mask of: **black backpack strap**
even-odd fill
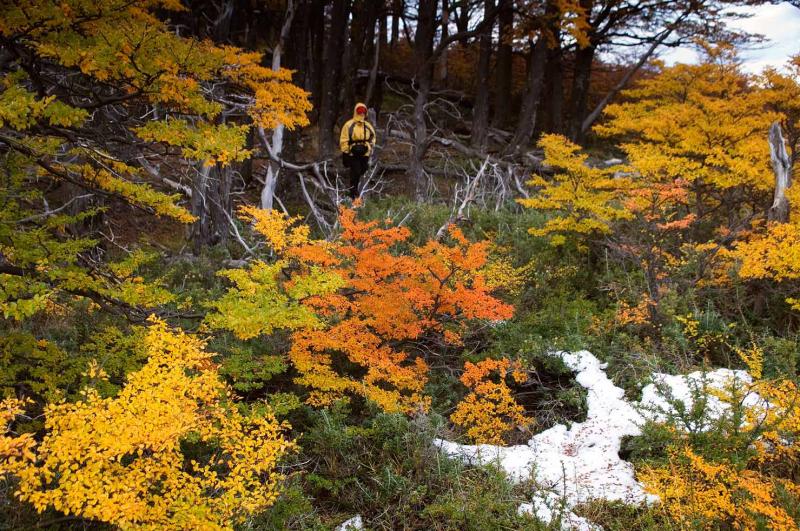
[[[355,141],[357,142],[373,143],[372,142],[374,138],[374,133],[372,128],[366,120],[362,121],[362,125],[366,133],[368,133],[363,136],[368,137],[364,140]],[[358,122],[359,121],[353,120],[349,128],[348,133],[348,142],[350,146],[354,143],[353,137],[353,133],[354,129]]]

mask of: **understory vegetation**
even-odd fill
[[[721,385],[695,385],[690,405],[676,400],[620,451],[657,504],[626,504],[597,499],[570,510],[605,529],[797,529],[800,516],[800,188],[791,185],[800,146],[800,54],[782,68],[749,75],[740,66],[735,37],[698,40],[702,58],[694,65],[650,62],[586,132],[542,123],[522,134],[499,123],[475,144],[456,128],[441,139],[448,117],[479,111],[478,103],[423,101],[413,134],[403,119],[432,80],[416,72],[415,83],[380,97],[379,157],[356,200],[344,199],[321,131],[331,103],[300,81],[282,65],[283,23],[271,28],[278,45],[248,46],[189,28],[197,21],[180,0],[35,0],[4,3],[0,19],[0,427],[0,529],[331,529],[358,514],[368,529],[561,529],[566,508],[550,520],[518,510],[539,492],[562,492],[531,477],[511,483],[499,465],[478,466],[445,457],[436,446],[439,438],[466,444],[522,445],[551,426],[585,421],[588,397],[556,351],[590,350],[632,402],[657,373],[682,374],[724,367],[747,372]],[[577,58],[593,42],[592,2],[508,2],[531,69],[561,42]],[[416,5],[413,31],[394,51],[432,69],[442,50],[425,53],[426,12],[439,3]],[[273,2],[267,11],[291,22],[316,3]],[[321,2],[322,29],[337,28],[339,2]],[[455,84],[469,46],[481,51],[481,34],[454,52]],[[681,22],[720,13],[691,4]],[[502,1],[480,3],[490,21],[508,6]],[[353,39],[365,15],[353,9]]]

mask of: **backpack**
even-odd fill
[[[371,143],[374,137],[373,131],[371,127],[367,127],[367,123],[362,121],[363,126],[367,133],[367,139],[355,141],[353,139],[353,131],[358,122],[357,121],[353,121],[349,128],[348,133],[350,149],[350,154],[357,156],[366,156],[369,150],[368,144]]]

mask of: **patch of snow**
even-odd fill
[[[586,531],[597,531],[603,528],[590,522],[586,519],[578,516],[571,512],[564,506],[563,499],[551,492],[544,491],[536,494],[530,504],[521,504],[518,510],[518,514],[530,514],[546,524],[551,524],[554,519],[560,518],[561,528],[565,530]]]
[[[653,375],[653,383],[645,387],[640,403],[632,403],[624,399],[624,391],[610,380],[605,372],[606,366],[588,351],[556,353],[576,375],[576,381],[587,390],[588,413],[585,421],[567,426],[560,423],[536,435],[525,445],[504,447],[491,445],[464,445],[440,439],[434,441],[444,454],[475,465],[495,463],[503,469],[512,481],[519,482],[530,478],[547,493],[522,506],[520,510],[528,511],[547,523],[553,518],[554,499],[565,505],[561,523],[567,529],[599,529],[569,511],[575,506],[596,498],[633,504],[658,502],[658,498],[645,492],[643,486],[636,480],[633,465],[619,458],[622,437],[640,435],[642,426],[647,419],[660,420],[672,409],[669,398],[684,402],[687,409],[691,408],[691,389],[703,383],[703,376],[700,372],[676,376],[657,373]],[[706,385],[725,389],[733,378],[749,383],[750,377],[746,372],[719,369],[705,374]],[[713,418],[725,412],[726,405],[714,397],[709,397],[706,407]],[[746,404],[757,404],[760,399],[756,395],[746,397]]]
[[[364,526],[362,518],[360,515],[356,515],[339,525],[334,531],[342,531],[359,530],[364,529]]]
[[[704,373],[697,371],[684,375],[672,375],[656,373],[652,376],[653,383],[649,384],[643,388],[639,407],[644,417],[650,420],[661,421],[665,420],[668,414],[676,413],[671,403],[675,401],[682,402],[686,412],[693,407],[693,393],[710,388],[726,390],[734,383],[738,386],[752,383],[752,378],[746,371],[721,368],[711,372]],[[731,407],[712,394],[705,393],[705,413],[700,420],[701,424],[695,425],[684,425],[683,428],[695,431],[703,431],[709,428],[708,422],[721,417]],[[755,392],[749,392],[743,399],[743,405],[750,407],[769,407]]]

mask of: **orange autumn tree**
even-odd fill
[[[264,261],[249,265],[247,282],[238,281],[239,272],[224,272],[235,284],[223,298],[215,302],[207,322],[212,327],[228,329],[244,339],[272,332],[249,319],[244,321],[228,319],[223,316],[250,307],[266,293],[281,293],[286,307],[304,315],[305,323],[295,322],[285,328],[293,329],[288,357],[298,374],[296,381],[309,389],[308,404],[322,407],[349,396],[360,396],[377,404],[385,412],[409,412],[426,408],[429,401],[423,394],[429,368],[423,357],[415,354],[423,343],[436,339],[457,345],[471,320],[502,320],[511,317],[513,308],[492,296],[482,269],[486,264],[489,242],[470,243],[458,229],[451,228],[446,242],[432,241],[417,247],[408,243],[411,233],[406,227],[385,226],[375,221],[358,221],[355,210],[344,208],[340,211],[341,232],[335,241],[311,240],[308,227],[299,223],[299,219],[249,207],[242,209],[242,218],[254,220],[254,229],[266,238],[281,267],[259,276],[249,274],[265,267]]]
[[[510,379],[519,384],[526,383],[528,376],[519,362],[504,358],[499,360],[487,359],[474,364],[470,362],[465,362],[464,371],[460,380],[471,391],[458,405],[450,418],[453,423],[466,429],[466,435],[479,444],[503,444],[505,436],[516,427],[525,429],[532,425],[533,420],[525,416],[525,409],[515,401],[506,379]]]
[[[282,435],[289,425],[277,421],[271,413],[244,415],[237,408],[201,340],[167,328],[163,322],[154,319],[144,342],[150,358],[142,369],[129,374],[127,383],[117,397],[102,398],[95,388],[85,388],[83,398],[74,403],[53,403],[46,407],[45,436],[37,445],[29,433],[20,436],[0,435],[0,475],[16,478],[16,496],[41,512],[50,508],[65,514],[110,523],[122,529],[165,529],[169,530],[228,529],[275,503],[282,476],[277,468],[279,460],[296,446]],[[0,419],[7,426],[24,404],[12,398],[3,403]],[[185,444],[208,451],[199,462],[185,455]],[[104,378],[104,372],[95,365],[88,368],[95,378]]]

